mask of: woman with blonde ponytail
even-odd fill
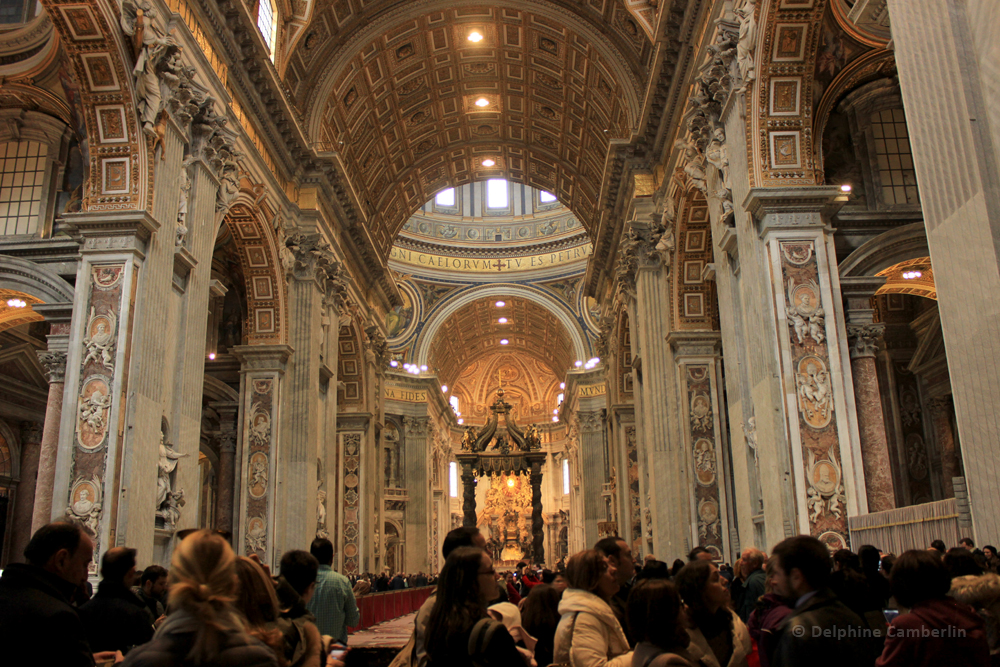
[[[174,550],[169,577],[169,615],[150,643],[130,651],[123,667],[176,667],[192,665],[218,667],[279,667],[274,652],[258,640],[248,634],[242,616],[231,606],[237,595],[236,555],[222,536],[203,530],[189,535]]]

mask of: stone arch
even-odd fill
[[[25,293],[34,297],[44,303],[72,303],[74,298],[74,288],[56,273],[43,266],[31,261],[15,257],[0,255],[0,289],[8,289]]]
[[[452,296],[435,310],[430,316],[415,340],[413,362],[421,365],[427,362],[433,340],[448,317],[460,309],[483,297],[504,297],[517,296],[533,302],[552,313],[564,327],[570,339],[576,359],[587,359],[592,349],[575,314],[564,304],[547,292],[522,285],[499,283],[472,287]]]
[[[72,67],[72,74],[66,72],[61,78],[69,96],[78,100],[83,113],[77,132],[85,130],[89,146],[90,158],[88,185],[83,197],[83,209],[91,211],[115,211],[146,208],[152,200],[153,152],[150,148],[151,139],[144,134],[140,126],[132,70],[131,46],[119,23],[119,8],[107,0],[85,0],[79,4],[67,5],[51,0],[41,1],[53,23]]]
[[[350,322],[341,325],[338,338],[337,399],[337,406],[351,406],[362,407],[366,404],[365,381],[365,364],[363,343],[361,334],[355,322]]]
[[[757,40],[755,49],[756,77],[746,96],[746,115],[749,125],[747,137],[750,187],[782,187],[822,183],[823,173],[818,161],[820,136],[814,131],[816,122],[826,123],[817,112],[821,107],[824,95],[814,104],[814,85],[824,93],[829,92],[835,83],[859,76],[871,69],[883,66],[882,49],[872,52],[880,45],[865,37],[848,22],[844,13],[831,9],[830,3],[821,1],[804,3],[781,0],[764,0],[759,11]]]
[[[274,217],[267,203],[262,200],[263,194],[258,187],[252,190],[243,185],[242,189],[223,221],[228,225],[237,249],[245,278],[248,314],[244,326],[244,344],[281,344],[288,340],[288,324],[286,314],[286,287],[277,234],[269,220]]]
[[[916,222],[889,230],[862,244],[839,264],[839,274],[841,278],[873,276],[899,263],[930,256],[925,229],[923,222]]]

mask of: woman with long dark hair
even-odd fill
[[[638,642],[635,648],[632,663],[633,667],[693,667],[704,664],[700,660],[705,656],[698,647],[690,645],[690,638],[686,629],[686,615],[679,595],[674,585],[665,579],[642,579],[631,591],[627,606],[628,620],[632,633]]]
[[[715,564],[704,560],[696,560],[685,565],[676,577],[677,588],[688,608],[689,622],[688,631],[692,644],[697,646],[708,656],[714,656],[721,667],[747,667],[749,655],[752,651],[752,643],[747,627],[732,609],[728,590],[722,582],[718,569]]]
[[[260,565],[246,557],[239,557],[236,562],[236,572],[239,584],[235,608],[243,614],[249,634],[263,642],[274,651],[280,667],[284,667],[288,663],[284,656],[285,646],[282,629],[279,628],[280,608],[273,584]]]
[[[560,620],[558,608],[562,593],[549,584],[539,584],[532,588],[528,596],[524,601],[521,613],[521,624],[525,631],[537,640],[534,649],[535,662],[541,667],[545,667],[553,662],[553,648],[556,629]]]
[[[483,550],[475,547],[459,547],[450,553],[440,576],[435,600],[427,626],[425,643],[430,667],[516,667],[524,663],[512,637],[502,623],[489,618],[486,606],[497,597],[498,590],[492,560]]]

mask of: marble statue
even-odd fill
[[[78,500],[68,507],[66,509],[64,513],[66,520],[73,522],[78,523],[89,529],[92,533],[96,534],[99,526],[99,519],[102,507],[100,502],[97,502],[97,499],[91,500],[89,490],[85,488],[80,490]]]
[[[162,511],[170,498],[170,494],[172,490],[172,482],[171,478],[177,466],[179,459],[189,455],[182,454],[173,449],[172,445],[165,442],[165,436],[161,430],[159,450],[157,490],[157,499],[156,506],[158,510]]]
[[[160,77],[157,71],[158,66],[176,47],[176,43],[172,36],[162,34],[153,22],[158,14],[152,4],[144,1],[124,0],[122,4],[121,25],[124,32],[132,38],[133,48],[136,54],[136,63],[132,71],[134,78],[140,118],[144,133],[155,139],[157,135],[155,127],[163,104],[160,86]]]
[[[81,402],[79,413],[80,420],[88,425],[94,433],[103,433],[107,425],[105,419],[105,411],[111,406],[111,397],[96,389],[92,394]]]
[[[740,25],[738,39],[736,59],[740,76],[743,81],[744,86],[755,79],[755,73],[754,52],[756,47],[757,31],[757,26],[755,13],[756,9],[756,0],[743,0],[742,4],[735,10]]]
[[[116,317],[112,312],[102,315],[96,315],[96,310],[92,305],[87,330],[89,334],[82,340],[87,352],[82,363],[85,367],[90,361],[97,361],[107,368],[112,366],[114,359]]]
[[[168,491],[166,500],[163,505],[156,514],[163,519],[166,526],[173,527],[177,522],[181,513],[181,508],[185,503],[184,498],[185,494],[182,489],[177,491]]]

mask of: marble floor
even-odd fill
[[[383,647],[402,648],[408,640],[413,630],[416,611],[404,616],[376,625],[349,636],[348,643],[351,648],[374,647]]]

